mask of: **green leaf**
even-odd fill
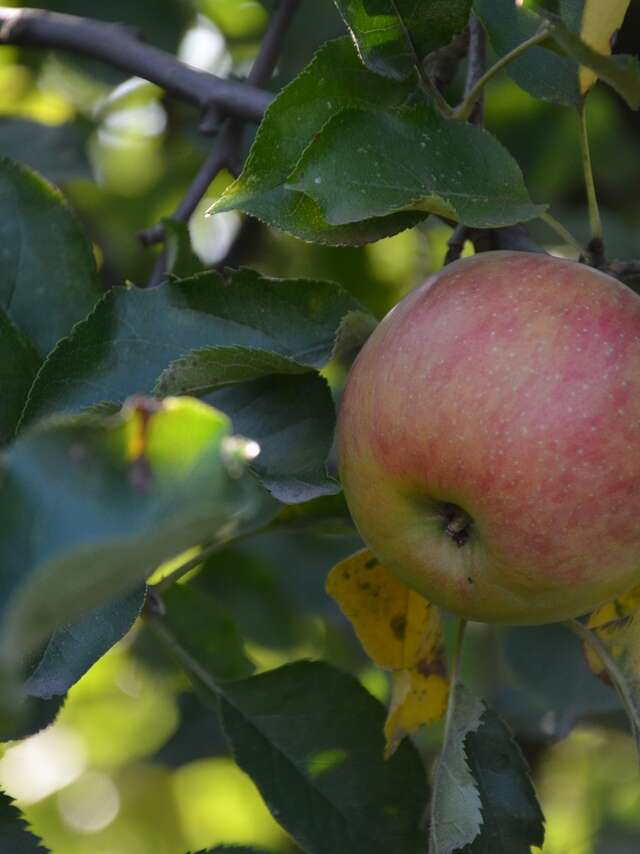
[[[335,494],[341,489],[338,482],[327,475],[326,461],[332,446],[335,423],[335,408],[328,385],[324,379],[315,372],[298,376],[272,376],[235,386],[219,389],[206,397],[207,401],[223,411],[231,418],[235,431],[256,441],[262,450],[251,466],[265,487],[279,500],[286,503],[299,503],[319,496]]]
[[[270,280],[248,270],[232,274],[228,284],[214,272],[149,290],[115,289],[106,295],[96,308],[50,356],[36,379],[23,415],[23,424],[53,412],[77,410],[106,401],[121,401],[130,394],[153,391],[163,395],[180,393],[203,394],[217,388],[210,400],[232,418],[235,430],[261,443],[262,451],[253,468],[280,501],[300,501],[337,491],[338,485],[327,477],[325,464],[332,443],[335,420],[334,404],[325,381],[316,372],[332,358],[337,341],[345,335],[349,317],[372,326],[376,323],[346,291],[333,283],[302,280]]]
[[[595,50],[588,45],[577,35],[568,28],[559,17],[549,13],[541,9],[539,13],[551,23],[551,36],[560,48],[572,59],[596,72],[597,76],[617,91],[632,109],[637,110],[640,106],[640,60],[634,56],[621,54],[610,56],[605,56]]]
[[[0,841],[3,851],[7,854],[40,854],[49,850],[42,845],[40,840],[32,834],[24,819],[8,795],[0,791]]]
[[[383,761],[383,738],[384,708],[353,678],[322,663],[300,662],[224,687],[221,711],[223,725],[238,764],[252,777],[275,817],[308,854],[407,854],[417,854],[425,848],[420,822],[426,799],[425,773],[416,750],[406,741],[390,761]]]
[[[328,222],[339,225],[413,206],[443,214],[472,227],[494,227],[508,225],[535,217],[545,208],[530,202],[519,167],[503,146],[485,130],[470,124],[442,119],[431,106],[421,104],[409,109],[386,113],[348,109],[330,120],[314,142],[307,148],[288,184],[310,195],[320,207]]]
[[[528,50],[506,66],[506,72],[520,87],[536,98],[574,107],[581,99],[578,83],[578,67],[576,63],[543,47],[537,46]],[[540,27],[540,18],[528,9],[517,5],[511,0],[474,0],[474,9],[487,31],[492,46],[498,57],[502,57],[532,36]]]
[[[45,356],[64,335],[90,311],[99,295],[99,290],[91,245],[58,191],[34,173],[5,158],[0,158],[0,293],[0,307],[14,324],[27,336],[41,356]]]
[[[229,439],[230,427],[227,417],[194,399],[182,398],[164,401],[138,399],[116,416],[101,418],[90,416],[52,419],[25,433],[5,454],[0,467],[0,627],[0,670],[14,672],[24,657],[35,649],[50,633],[134,587],[164,561],[197,544],[230,539],[241,524],[248,524],[262,511],[262,494],[251,478],[239,476],[246,463],[243,443]]]
[[[454,36],[464,28],[467,22],[472,0],[423,0],[419,3],[409,0],[334,0],[366,65],[374,72],[395,79],[402,79],[411,74],[415,67],[416,60],[422,60],[428,53],[449,43]]]
[[[309,367],[301,364],[278,353],[246,347],[222,346],[224,347],[208,347],[196,350],[174,361],[161,375],[154,390],[158,395],[179,394],[203,395],[221,386],[255,379],[274,374],[300,374],[309,372]]]
[[[211,208],[211,213],[239,209],[273,226],[306,240],[334,245],[347,244],[357,245],[377,240],[412,226],[425,217],[421,212],[403,212],[337,227],[328,224],[317,205],[308,196],[288,187],[288,179],[306,148],[321,131],[328,120],[345,108],[385,109],[401,106],[413,92],[415,84],[411,81],[404,84],[382,78],[363,67],[349,39],[345,38],[324,45],[304,71],[282,91],[264,116],[242,174]]]
[[[195,390],[188,377],[193,369],[197,373],[200,384],[203,363],[207,364],[211,379],[204,384],[208,389],[261,374],[255,363],[262,352],[269,371],[276,363],[281,371],[285,358],[310,370],[324,366],[332,353],[338,328],[346,314],[362,308],[346,291],[333,283],[304,280],[273,280],[247,270],[232,274],[229,283],[213,272],[148,290],[115,288],[105,295],[92,314],[73,330],[48,358],[32,390],[23,418],[25,423],[54,412],[77,410],[106,401],[121,401],[130,394],[151,392],[158,381],[162,394]],[[234,372],[230,365],[241,356],[248,365]],[[209,354],[200,356],[196,351],[209,347]]]
[[[123,597],[119,597],[99,606],[76,622],[57,629],[48,640],[45,649],[25,683],[24,688],[27,695],[45,700],[64,695],[89,669],[100,658],[127,633],[140,613],[145,597],[145,586],[141,585]]]
[[[451,721],[449,735],[443,746],[437,766],[431,805],[429,854],[450,854],[470,843],[479,835],[482,824],[481,801],[477,783],[472,776],[465,750],[465,740],[468,733],[478,729],[485,707],[481,701],[458,685],[455,689],[454,712]]]
[[[548,625],[543,627],[526,627],[510,629],[502,636],[501,647],[506,668],[506,672],[500,682],[501,689],[498,698],[498,710],[516,731],[535,741],[556,741],[567,736],[574,726],[584,718],[613,713],[620,705],[617,695],[599,680],[594,678],[587,665],[580,642],[565,626]]]
[[[274,648],[291,648],[296,640],[295,605],[285,592],[272,570],[268,560],[261,556],[248,554],[233,545],[209,557],[198,574],[189,584],[213,599],[231,615],[243,637],[263,646]]]
[[[498,851],[507,851],[511,854],[530,854],[531,845],[542,846],[544,839],[544,818],[538,804],[525,760],[503,721],[480,700],[458,685],[456,689],[451,727],[437,767],[432,806],[429,854],[493,854]]]
[[[92,179],[92,173],[86,153],[89,126],[85,128],[77,122],[69,122],[59,125],[49,125],[34,121],[12,117],[1,117],[0,122],[0,155],[11,158],[36,171],[54,183],[59,184],[74,178]]]
[[[125,596],[119,597],[100,606],[76,622],[62,627],[52,633],[41,652],[36,655],[27,670],[28,675],[21,687],[20,711],[14,720],[4,722],[0,735],[0,741],[17,740],[33,734],[50,725],[56,718],[66,698],[66,693],[88,670],[95,662],[126,634],[141,610],[145,595],[145,588],[143,584]]]
[[[490,709],[486,709],[478,729],[469,733],[465,743],[465,748],[471,773],[478,782],[482,806],[483,824],[481,834],[468,849],[468,854],[492,854],[500,850],[508,851],[512,854],[530,854],[532,845],[542,847],[544,840],[544,818],[535,794],[526,761],[507,727],[497,714]]]
[[[25,401],[41,362],[40,357],[26,337],[13,325],[0,308],[0,388],[2,392],[2,405],[0,409],[0,445],[5,444],[13,438]]]
[[[206,591],[184,584],[177,584],[161,595],[166,611],[163,620],[173,633],[177,635],[188,652],[198,660],[216,680],[224,681],[249,676],[254,670],[244,651],[242,640],[230,615]]]
[[[2,702],[0,698],[0,742],[20,740],[37,733],[44,729],[54,722],[63,706],[66,698],[62,696],[56,696],[49,700],[42,700],[38,698],[28,697],[21,689],[16,698],[16,703],[11,715],[2,715]]]

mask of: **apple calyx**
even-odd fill
[[[445,524],[444,530],[446,535],[451,538],[458,547],[464,546],[470,538],[473,525],[473,521],[470,515],[456,504],[450,503],[444,504],[443,513]]]

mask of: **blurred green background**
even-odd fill
[[[55,854],[181,854],[222,843],[251,843],[274,854],[290,854],[297,849],[270,816],[251,781],[233,765],[212,714],[200,707],[181,671],[155,649],[143,626],[139,625],[73,688],[55,726],[0,753],[0,785],[17,798],[35,828]],[[142,249],[136,233],[171,214],[212,143],[197,133],[197,110],[163,97],[157,88],[92,62],[45,51],[1,47],[0,52],[0,152],[30,165],[61,186],[92,238],[105,289],[128,280],[145,285],[159,250]],[[533,770],[547,820],[546,854],[636,854],[640,849],[640,783],[633,746],[611,692],[584,672],[579,647],[559,630],[523,630],[526,634],[499,632],[477,626],[467,647],[466,679],[497,705],[519,736]],[[387,677],[367,663],[350,630],[324,591],[324,578],[333,564],[359,546],[355,534],[344,527],[331,533],[276,533],[252,538],[212,559],[194,581],[229,609],[247,640],[247,651],[260,670],[303,657],[322,657],[359,674],[366,687],[383,700],[388,695]],[[388,240],[360,248],[327,248],[306,244],[230,213],[204,219],[203,212],[231,177],[219,174],[190,224],[193,246],[206,264],[248,265],[270,275],[327,278],[340,282],[380,317],[405,293],[442,264],[451,229],[434,219]],[[217,74],[245,76],[258,48],[271,5],[254,0],[124,0],[60,0],[41,7],[121,21],[141,29],[147,40]],[[533,200],[550,203],[553,214],[583,242],[589,235],[578,147],[578,119],[570,110],[535,101],[502,75],[488,88],[485,121],[521,163]],[[588,100],[592,151],[609,257],[638,257],[640,120],[609,90],[599,85]],[[277,90],[301,70],[321,43],[344,32],[331,0],[303,1],[272,85]],[[617,45],[620,51],[638,53],[640,37],[640,3],[633,2]],[[552,252],[572,256],[543,223],[534,222],[529,232]],[[429,764],[437,748],[438,728],[417,738]],[[247,127],[245,148],[255,129]]]

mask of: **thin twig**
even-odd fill
[[[165,591],[171,587],[184,576],[204,562],[210,556],[228,543],[221,544],[218,540],[214,542],[204,545],[197,555],[189,559],[148,588],[161,595]]]
[[[486,69],[486,42],[484,29],[478,18],[472,13],[469,20],[469,40],[467,72],[465,86],[465,97],[472,92],[485,73]],[[470,122],[477,125],[482,125],[484,120],[484,93],[481,89],[476,99],[469,117]]]
[[[584,642],[588,645],[602,662],[620,698],[629,719],[633,734],[637,738],[640,731],[640,715],[636,707],[627,682],[624,675],[607,649],[596,633],[577,620],[573,619],[564,624],[570,629]]]
[[[197,207],[216,175],[224,168],[228,168],[232,173],[236,173],[236,160],[240,146],[243,124],[242,120],[229,118],[224,120],[212,151],[203,163],[196,176],[171,218],[180,222],[187,222]],[[301,0],[281,0],[274,13],[258,54],[247,79],[250,86],[263,86],[270,80],[281,52],[287,31]],[[164,238],[164,230],[161,223],[140,233],[139,238],[146,246],[161,242]],[[166,253],[162,252],[158,259],[149,282],[150,287],[160,284],[164,278],[166,267]]]
[[[486,50],[484,30],[478,18],[473,13],[469,20],[468,33],[467,66],[464,95],[465,100],[485,73],[486,59]],[[458,224],[447,243],[448,247],[444,263],[446,265],[459,259],[463,251],[466,240],[472,238],[474,230],[462,224]],[[482,92],[475,102],[469,119],[473,124],[482,125],[484,118],[484,109],[483,96]]]
[[[508,64],[531,48],[544,41],[549,37],[549,28],[545,23],[535,34],[499,59],[492,67],[482,75],[453,112],[454,117],[460,119],[467,119],[471,114],[475,104],[485,85],[500,71]]]
[[[206,668],[183,646],[173,632],[161,618],[153,612],[145,616],[149,617],[147,623],[152,630],[164,643],[181,663],[185,669],[198,679],[206,687],[215,694],[220,693],[221,687]]]
[[[259,121],[273,98],[271,94],[247,83],[224,79],[187,65],[169,53],[143,43],[126,27],[81,17],[50,12],[38,9],[0,7],[0,44],[8,44],[59,49],[87,56],[104,62],[127,73],[156,83],[168,93],[206,109],[215,104],[227,113],[247,121]]]

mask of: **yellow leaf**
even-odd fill
[[[414,731],[421,726],[438,721],[446,713],[449,691],[449,683],[445,672],[423,672],[418,665],[406,670],[394,671],[392,675],[392,697],[384,731],[386,741],[385,758],[389,758],[395,751],[404,736]]]
[[[596,609],[590,616],[587,622],[587,627],[593,630],[615,658],[626,657],[627,666],[640,676],[640,649],[638,645],[640,638],[640,586],[636,586],[626,594]],[[606,668],[598,655],[586,644],[584,648],[587,661],[592,672],[604,681],[609,683]]]
[[[611,39],[623,22],[630,0],[585,0],[580,33],[582,40],[595,50],[604,55],[611,55]],[[596,73],[581,65],[579,73],[580,93],[585,94],[593,85],[597,79]]]
[[[338,603],[351,622],[358,637],[368,655],[377,665],[391,670],[393,683],[391,704],[385,728],[386,745],[385,756],[391,756],[405,735],[421,726],[439,720],[446,710],[449,687],[445,667],[440,615],[436,606],[405,586],[380,563],[369,550],[365,549],[340,562],[329,574],[326,590]]]

